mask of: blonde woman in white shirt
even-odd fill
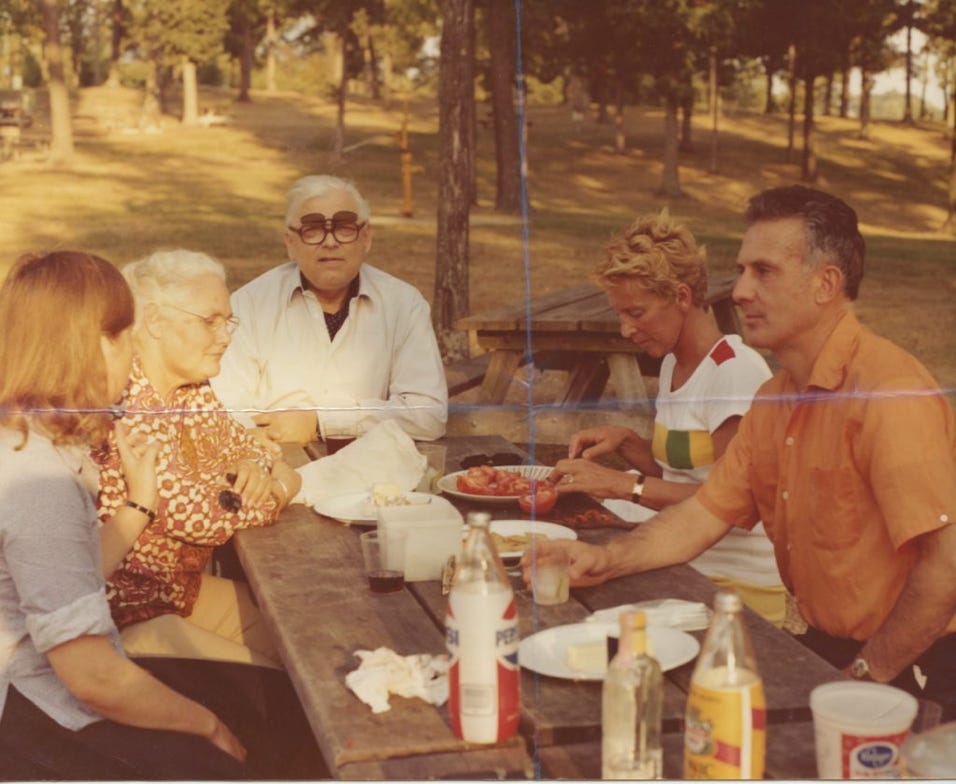
[[[258,428],[272,441],[305,443],[318,436],[327,441],[355,438],[385,419],[394,419],[415,439],[431,440],[443,436],[447,417],[447,385],[427,303],[416,288],[366,263],[373,237],[368,204],[352,183],[323,174],[299,179],[289,191],[284,239],[289,261],[265,273],[233,293],[232,307],[241,324],[223,358],[221,372],[212,382],[217,395],[241,422]]]
[[[625,519],[637,521],[648,518],[652,512],[693,495],[735,434],[740,418],[749,409],[754,392],[772,374],[763,358],[736,335],[723,335],[703,304],[707,286],[706,254],[687,228],[671,219],[666,209],[658,215],[641,216],[608,245],[606,257],[594,271],[612,307],[620,315],[621,333],[652,357],[662,357],[653,438],[648,440],[627,426],[601,426],[580,431],[571,438],[568,459],[557,462],[554,474],[560,493],[587,491]],[[692,562],[693,566],[719,584],[735,587],[748,605],[779,627],[786,616],[786,592],[780,579],[770,541],[759,523],[753,530],[735,529]],[[596,458],[615,453],[637,471],[620,471],[601,465]]]

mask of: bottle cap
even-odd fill
[[[740,596],[736,591],[724,589],[721,589],[716,593],[714,601],[714,609],[718,612],[740,612],[742,609],[742,601]]]

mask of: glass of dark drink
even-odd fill
[[[354,437],[325,437],[326,455],[332,455],[351,443],[356,440]]]
[[[371,591],[380,594],[396,592],[402,590],[404,583],[405,531],[393,531],[385,532],[378,530],[364,532],[360,536],[360,541],[365,569]]]

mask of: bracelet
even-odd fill
[[[156,518],[156,512],[127,498],[125,505],[126,506],[133,509],[145,515],[150,523],[154,522]]]
[[[289,488],[283,480],[277,476],[273,475],[272,479],[279,484],[285,496],[282,502],[287,505],[291,500],[292,496],[290,492]]]

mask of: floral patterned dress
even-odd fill
[[[107,580],[106,591],[114,620],[119,628],[168,613],[190,616],[199,592],[202,574],[216,546],[227,542],[238,529],[273,524],[279,512],[274,497],[260,508],[242,508],[237,512],[226,511],[217,500],[220,492],[228,487],[224,476],[240,460],[253,460],[271,469],[272,457],[224,409],[207,382],[178,388],[169,402],[163,400],[144,375],[139,358],[134,357],[130,380],[125,391],[123,423],[131,435],[137,434],[160,445],[157,461],[158,501],[157,518],[144,529],[117,570]],[[97,505],[100,523],[105,526],[127,499],[127,489],[114,436],[92,453],[100,471]]]

